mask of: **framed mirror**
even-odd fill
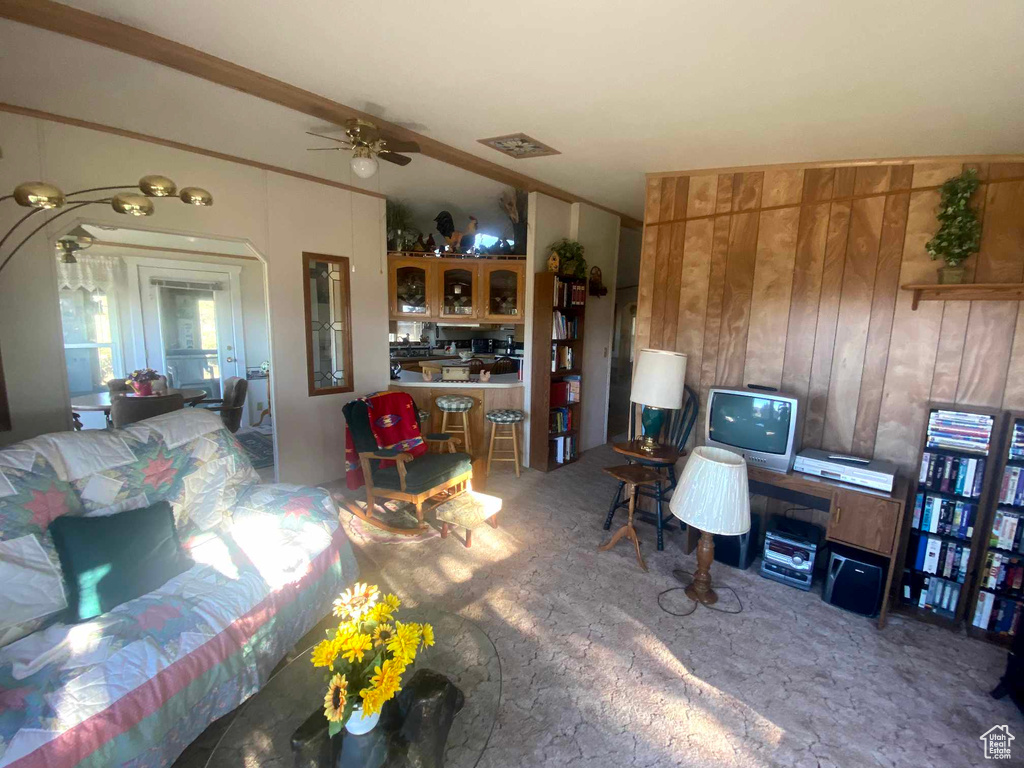
[[[348,258],[314,253],[303,253],[304,300],[309,396],[343,393],[353,391],[351,323],[350,267]]]

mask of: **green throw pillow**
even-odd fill
[[[68,622],[80,622],[93,618],[125,602],[153,591],[175,576],[190,568],[193,562],[182,550],[177,534],[170,505],[164,501],[146,508],[127,511],[106,516],[90,517],[61,516],[48,526],[58,553],[65,580],[69,588],[68,601]]]

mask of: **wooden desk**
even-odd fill
[[[908,484],[905,478],[897,476],[893,491],[888,493],[794,472],[784,474],[748,465],[748,480],[751,493],[766,496],[829,513],[825,539],[886,558],[888,567],[877,624],[879,629],[884,628],[889,606],[891,587],[898,557],[905,505],[907,500]],[[688,527],[685,550],[688,554],[695,548],[700,532]],[[764,529],[768,528],[766,519]]]

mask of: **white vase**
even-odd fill
[[[365,718],[361,706],[356,706],[353,710],[345,726],[346,730],[353,735],[359,735],[367,733],[373,729],[377,724],[380,717],[380,712],[377,712]]]

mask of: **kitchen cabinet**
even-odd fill
[[[418,257],[395,253],[389,255],[389,316],[391,320],[409,320],[477,323],[518,324],[525,322],[525,262],[505,259],[444,258]]]
[[[498,323],[524,323],[525,277],[525,263],[519,262],[498,261],[490,263],[481,264],[481,279],[483,294],[481,320]]]
[[[390,315],[392,319],[409,319],[426,321],[437,317],[438,305],[436,298],[436,263],[422,258],[396,258],[389,260],[389,287]]]

